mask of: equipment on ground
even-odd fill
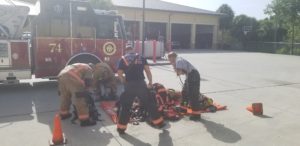
[[[157,102],[157,107],[165,119],[172,121],[180,120],[182,116],[189,115],[190,110],[188,102],[184,102],[187,108],[183,111],[182,104],[181,106],[182,97],[181,92],[179,92],[173,89],[166,89],[162,84],[156,83],[155,83],[150,91],[151,97],[155,98]],[[137,97],[136,100],[134,100],[132,108],[130,112],[131,112],[131,118],[130,122],[134,125],[139,125],[139,122],[147,121],[148,115],[146,109],[144,109],[142,103],[141,104]],[[111,118],[114,123],[117,123],[118,108],[119,106],[118,101],[101,101],[100,106]],[[203,104],[205,108],[204,108],[200,111],[203,113],[211,112],[214,112],[227,109],[227,106],[220,105],[216,103],[210,98],[202,94],[200,95],[205,97],[204,98]]]

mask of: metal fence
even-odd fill
[[[284,42],[248,42],[244,45],[243,49],[247,51],[258,52],[274,53],[279,54],[287,54],[300,55],[300,43],[294,43],[293,51],[292,48],[292,43]]]

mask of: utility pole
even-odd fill
[[[142,56],[144,56],[145,48],[145,0],[143,0],[143,7],[142,12],[143,10],[142,14],[143,12],[142,17]]]
[[[291,46],[292,44],[291,49],[291,55],[295,54],[294,53],[294,47],[295,33],[295,21],[293,21],[292,26],[292,42]]]

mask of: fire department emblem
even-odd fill
[[[112,42],[108,42],[104,44],[103,47],[103,52],[107,55],[114,55],[115,54],[117,50],[116,49],[116,45]]]

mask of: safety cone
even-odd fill
[[[65,137],[62,132],[61,121],[60,117],[57,113],[54,118],[54,122],[53,133],[52,140],[49,141],[50,146],[62,145],[67,143],[67,139]]]
[[[261,103],[253,103],[253,104],[247,107],[246,109],[251,112],[255,115],[263,115],[263,104]]]

